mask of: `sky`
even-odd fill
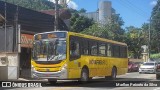
[[[113,7],[116,11],[116,14],[120,14],[120,18],[121,16],[124,22],[125,22],[123,27],[133,26],[141,28],[142,24],[149,22],[149,18],[150,18],[153,7],[156,5],[157,1],[158,0],[108,0],[106,1],[111,1],[112,5],[112,9]],[[98,8],[98,2],[101,0],[67,0],[68,4],[69,7],[74,9],[81,10],[79,9],[83,8],[87,10],[87,12],[95,12]]]

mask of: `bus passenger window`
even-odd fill
[[[110,44],[108,44],[107,49],[107,56],[112,56],[112,48]]]
[[[97,55],[98,54],[97,47],[97,43],[92,42],[90,46],[91,50],[91,55]]]
[[[105,44],[100,44],[99,42],[99,55],[101,56],[105,56],[106,54],[106,50],[105,52],[106,48]]]
[[[71,41],[70,48],[70,55],[71,57],[75,57],[80,55],[79,48],[79,43],[74,41]]]
[[[83,40],[82,45],[82,54],[84,55],[88,55],[89,53],[89,51],[88,48],[89,50],[88,45],[88,41],[87,40]]]

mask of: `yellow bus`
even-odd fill
[[[83,34],[71,32],[63,31],[55,31],[51,32],[39,33],[34,35],[33,52],[31,62],[31,74],[32,78],[41,78],[48,79],[48,81],[52,82],[56,82],[57,80],[68,79],[77,79],[81,81],[88,81],[93,78],[91,77],[100,76],[113,79],[117,78],[116,77],[116,75],[120,75],[125,74],[128,70],[127,46],[127,44],[111,40],[105,39]]]

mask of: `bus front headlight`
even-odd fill
[[[61,69],[61,73],[60,78],[62,79],[66,79],[68,77],[67,68],[67,64],[64,64]]]
[[[62,71],[66,70],[67,68],[67,64],[64,64],[64,65],[61,70]]]
[[[33,65],[31,65],[31,71],[35,71],[35,69]]]

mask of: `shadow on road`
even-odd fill
[[[81,87],[96,88],[113,89],[119,87],[130,87],[126,85],[129,85],[131,83],[135,83],[137,84],[142,83],[146,83],[151,82],[152,79],[135,78],[118,78],[115,80],[107,80],[103,78],[99,78],[97,79],[93,79],[92,81],[85,83],[81,82],[81,83],[77,81],[58,81],[58,82],[54,84],[50,84],[49,82],[45,81],[24,81],[26,82],[41,83],[42,85],[42,87]],[[0,90],[13,89],[18,89],[16,88],[0,88]],[[159,81],[155,82],[158,83],[159,87],[160,86],[160,82]],[[123,86],[120,86],[121,85]]]
[[[45,86],[48,87],[53,87],[51,86],[58,87],[90,87],[97,88],[95,87],[100,88],[101,86],[101,88],[105,87],[109,87],[113,88],[117,87],[116,84],[118,83],[123,84],[123,83],[127,84],[134,83],[141,83],[150,81],[152,79],[148,79],[136,78],[118,78],[115,80],[106,80],[103,78],[99,79],[93,79],[92,81],[85,83],[81,82],[81,83],[77,81],[62,82],[61,81],[55,84],[45,83]]]

